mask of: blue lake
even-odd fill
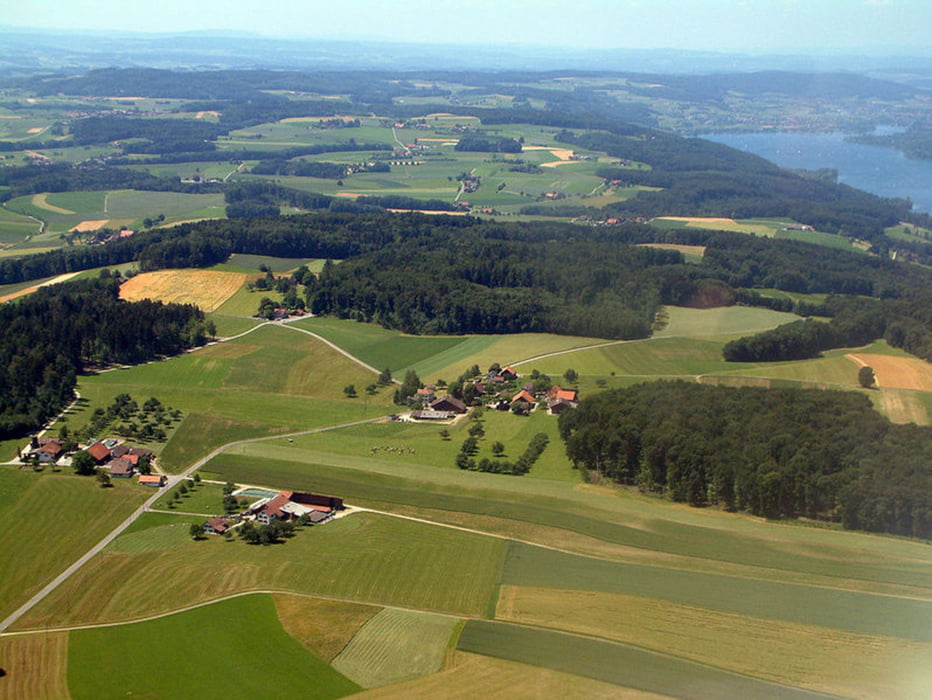
[[[837,170],[839,182],[885,197],[910,198],[916,210],[932,214],[932,161],[912,159],[893,149],[847,142],[842,134],[758,133],[747,134],[709,134],[702,137],[741,150],[759,155],[785,168],[814,170],[828,168]]]

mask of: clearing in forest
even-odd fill
[[[194,304],[206,312],[214,311],[242,287],[249,275],[242,273],[187,269],[185,270],[166,270],[141,274],[129,280],[121,286],[120,295],[124,300],[135,301],[143,299],[151,299],[166,302],[185,303]]]
[[[932,366],[918,358],[904,357],[877,354],[853,353],[845,356],[859,366],[870,366],[874,371],[877,385],[881,387],[925,391],[932,391]]]

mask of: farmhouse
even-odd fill
[[[552,415],[558,415],[564,412],[565,410],[575,408],[576,404],[572,402],[561,399],[557,399],[549,404],[549,410]]]
[[[280,491],[276,496],[259,500],[250,507],[247,513],[254,515],[257,522],[264,524],[268,524],[275,520],[290,520],[299,518],[305,515],[313,522],[321,522],[332,517],[335,512],[345,508],[342,499],[336,497],[307,493],[287,491]]]
[[[533,406],[536,402],[534,398],[527,390],[523,389],[513,397],[510,403],[513,404],[519,401],[523,401]]]
[[[133,462],[125,457],[121,457],[116,459],[111,460],[109,464],[109,472],[111,477],[118,478],[131,478],[135,469]]]
[[[437,399],[429,404],[429,408],[434,411],[449,412],[456,414],[464,414],[468,411],[466,404],[460,400],[448,395]]]
[[[215,534],[222,535],[230,529],[231,525],[229,519],[223,516],[216,516],[207,520],[207,521],[204,525],[204,531],[209,534]]]
[[[86,448],[86,452],[94,458],[97,464],[103,464],[111,458],[111,453],[109,448],[102,442],[98,441],[90,445]]]
[[[30,450],[28,454],[30,458],[35,457],[40,464],[50,464],[55,463],[64,452],[62,445],[56,439],[39,439],[33,438]]]
[[[549,402],[553,402],[557,400],[563,400],[571,402],[578,402],[578,390],[574,389],[568,389],[562,388],[558,385],[554,385],[548,390],[546,395]]]

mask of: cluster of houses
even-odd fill
[[[149,474],[148,464],[154,458],[154,452],[146,448],[135,446],[128,443],[119,443],[115,438],[101,441],[95,441],[88,444],[85,450],[94,460],[97,466],[107,469],[111,478],[131,478],[138,473],[139,484],[157,487],[165,486],[166,476],[159,474]],[[23,462],[34,462],[40,465],[55,465],[66,453],[63,444],[58,439],[33,437],[29,446],[21,455]],[[146,465],[140,468],[141,461]]]
[[[499,410],[509,410],[520,401],[528,404],[528,410],[533,410],[544,405],[550,414],[558,415],[569,408],[574,408],[578,405],[579,397],[578,390],[554,385],[545,392],[536,391],[533,381],[525,384],[517,393],[513,393],[513,383],[519,376],[512,366],[491,370],[483,377],[471,382],[470,392],[490,407]],[[425,407],[412,411],[411,418],[415,420],[450,420],[469,411],[465,401],[449,395],[436,396],[436,386],[427,386],[418,390],[412,398],[413,402]]]
[[[140,469],[140,462],[144,461],[147,465],[154,455],[152,450],[132,445],[128,443],[118,443],[114,440],[109,439],[102,441],[97,441],[87,445],[86,452],[91,455],[99,466],[108,469],[111,478],[131,478],[138,473],[138,480],[140,484],[155,487],[164,486],[166,480],[163,474],[149,474],[147,469]]]
[[[345,506],[341,498],[304,492],[280,491],[274,496],[263,498],[251,504],[237,519],[252,519],[264,526],[276,521],[300,520],[303,516],[312,524],[324,523],[334,517],[337,512],[345,510]],[[235,520],[225,516],[215,516],[206,521],[204,528],[205,533],[222,535],[234,526]]]

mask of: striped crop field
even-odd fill
[[[68,624],[129,621],[247,591],[270,590],[320,596],[375,605],[389,605],[462,615],[483,615],[488,609],[500,572],[505,542],[483,536],[363,512],[301,531],[283,544],[270,548],[214,538],[141,553],[107,551],[92,565],[82,569],[17,623],[19,629],[42,627],[47,623]],[[152,537],[162,537],[157,527]]]
[[[544,667],[664,695],[692,700],[725,697],[747,700],[769,700],[780,698],[791,700],[816,700],[830,696],[783,685],[778,685],[670,656],[646,651],[630,646],[554,631],[497,622],[469,620],[459,638],[458,648],[465,651]]]
[[[441,668],[451,636],[459,622],[458,618],[394,609],[384,609],[365,623],[343,650],[332,662],[335,669],[365,688],[386,685],[437,672]]]
[[[921,690],[918,670],[932,666],[932,644],[886,636],[858,634],[827,628],[709,610],[646,597],[588,591],[509,586],[503,586],[498,604],[496,619],[573,632],[627,643],[770,681],[848,697],[873,696],[907,697]]]

